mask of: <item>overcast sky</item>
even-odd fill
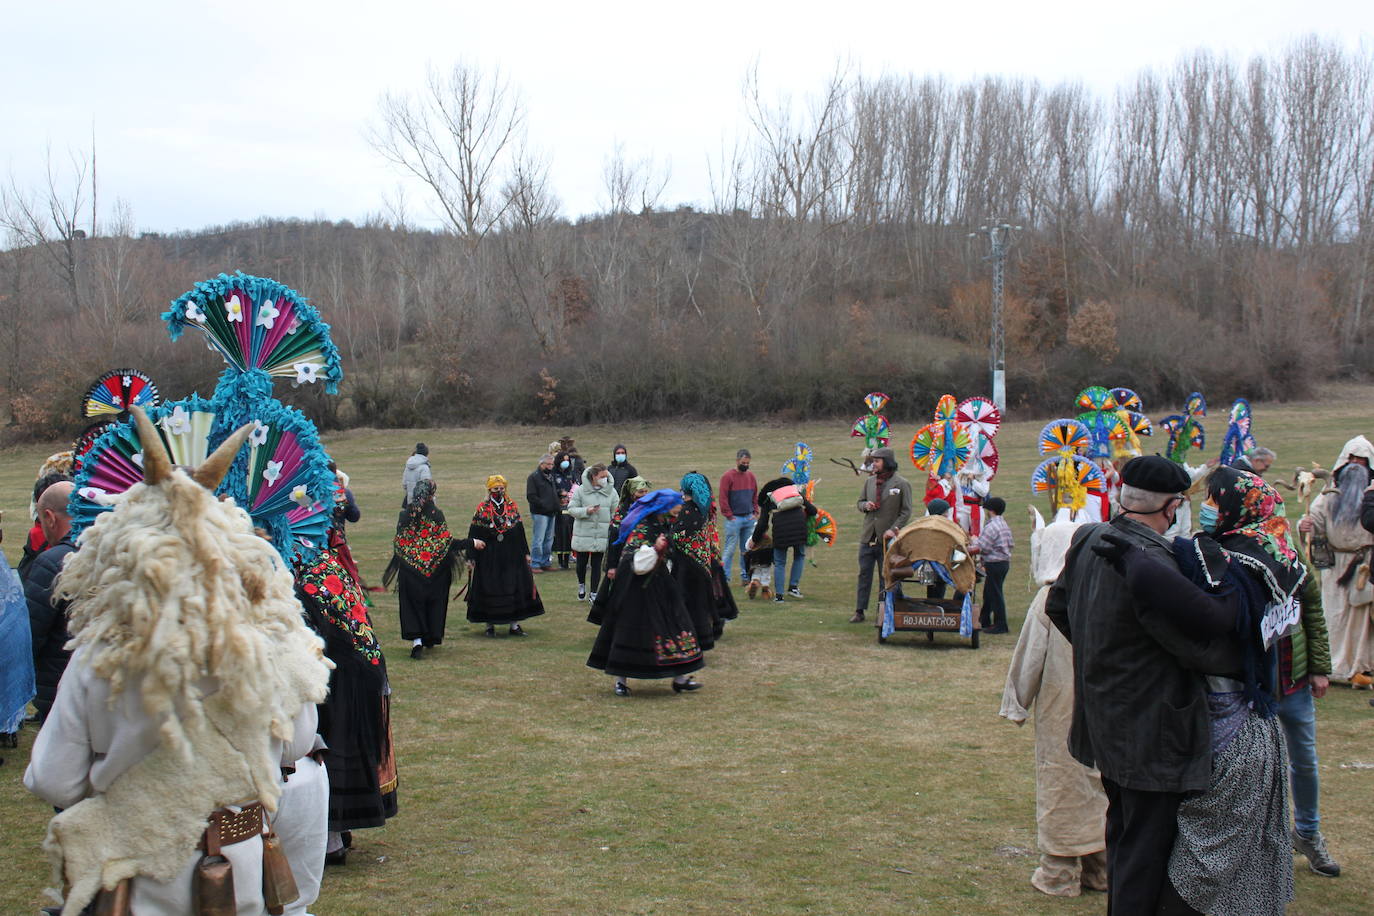
[[[61,165],[69,149],[88,149],[95,131],[102,204],[122,197],[142,230],[189,229],[264,216],[360,220],[381,210],[403,180],[367,146],[366,133],[382,91],[418,88],[429,64],[446,68],[459,58],[503,70],[526,100],[530,144],[546,153],[563,215],[571,217],[603,209],[602,169],[618,144],[629,159],[652,157],[672,170],[663,203],[710,203],[709,164],[740,130],[742,79],[755,60],[767,93],[817,91],[842,58],[866,74],[1018,75],[1053,82],[1079,79],[1104,95],[1145,67],[1168,67],[1181,53],[1202,47],[1241,57],[1276,51],[1305,33],[1374,48],[1374,2],[1367,0],[1161,0],[1142,4],[1076,0],[957,2],[645,2],[449,2],[321,0],[222,3],[154,0],[14,2],[0,6],[0,173],[25,187],[41,181],[47,145]],[[427,215],[423,191],[411,187],[406,193],[417,216]]]

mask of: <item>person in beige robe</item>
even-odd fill
[[[999,715],[1020,726],[1026,721],[1035,706],[1035,738],[1037,841],[1042,855],[1030,881],[1035,888],[1051,896],[1078,896],[1083,889],[1107,891],[1105,836],[1107,801],[1098,771],[1083,766],[1071,757],[1067,745],[1073,710],[1073,663],[1071,646],[1044,613],[1049,588],[1059,575],[1075,529],[1089,518],[1081,511],[1077,522],[1069,509],[1061,509],[1048,527],[1036,509],[1031,509],[1035,524],[1031,542],[1031,570],[1034,581],[1040,586],[1026,617],[1009,667]]]
[[[1374,668],[1374,583],[1368,573],[1374,541],[1374,534],[1364,529],[1359,522],[1361,501],[1370,477],[1370,465],[1374,463],[1374,446],[1365,436],[1357,436],[1346,443],[1334,467],[1330,486],[1314,501],[1298,527],[1305,539],[1326,540],[1334,553],[1335,565],[1321,571],[1322,598],[1329,636],[1332,661],[1331,679],[1346,682],[1357,687],[1370,687],[1374,680],[1369,674]]]

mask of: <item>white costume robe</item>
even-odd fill
[[[1045,527],[1037,511],[1031,546],[1031,562],[1033,578],[1041,586],[1028,612],[1011,660],[999,715],[1019,725],[1027,721],[1031,705],[1035,706],[1036,801],[1038,844],[1043,854],[1055,857],[1086,856],[1104,851],[1107,801],[1098,771],[1083,766],[1071,756],[1067,747],[1074,701],[1072,647],[1047,617],[1044,610],[1050,586],[1058,576],[1077,524],[1070,520],[1069,510],[1062,508],[1053,523]],[[1061,893],[1043,885],[1044,860],[1032,881],[1046,893]]]
[[[154,751],[160,740],[158,724],[146,715],[137,682],[129,683],[110,708],[110,681],[94,674],[87,664],[84,647],[73,656],[62,678],[51,713],[35,741],[24,782],[27,789],[57,808],[70,808],[89,796],[103,794],[120,775]],[[182,916],[191,912],[192,875],[201,853],[193,852],[175,878],[164,883],[140,876],[133,880],[133,912],[139,916]],[[266,912],[262,894],[262,839],[254,838],[222,849],[232,866],[238,916],[260,916]],[[285,764],[309,753],[314,743],[317,720],[315,705],[305,704],[293,723],[293,736],[289,745],[273,740],[273,747]],[[155,828],[157,811],[153,807],[129,814],[128,829],[138,829],[141,821]],[[216,679],[206,677],[199,686],[205,696],[219,688]]]

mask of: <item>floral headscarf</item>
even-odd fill
[[[297,579],[300,589],[314,600],[325,620],[345,633],[349,638],[355,652],[371,665],[378,666],[383,665],[383,657],[367,611],[366,600],[356,582],[331,551],[325,550],[310,564],[300,569]]]
[[[1307,571],[1295,543],[1282,498],[1276,489],[1255,474],[1224,466],[1212,472],[1206,490],[1217,506],[1218,518],[1215,540],[1243,564],[1252,568],[1263,567],[1265,581],[1275,600],[1285,600],[1293,595],[1302,583]]]
[[[451,562],[453,537],[433,499],[436,487],[432,480],[424,479],[415,484],[412,500],[404,512],[393,543],[393,559],[382,579],[387,586],[395,576],[398,564],[405,565],[421,576],[429,578],[447,562]]]

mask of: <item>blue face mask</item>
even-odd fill
[[[1198,517],[1201,530],[1210,534],[1215,533],[1217,527],[1219,522],[1219,516],[1217,508],[1210,505],[1205,504],[1200,507]]]
[[[570,466],[570,461],[565,460],[560,463],[560,469],[567,470]]]
[[[614,460],[618,463],[625,463],[627,459],[627,455],[623,453],[619,453],[614,456]]]

